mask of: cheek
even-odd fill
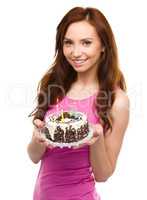
[[[69,57],[68,56],[70,53],[70,49],[68,48],[64,48],[63,46],[63,53],[65,57]]]
[[[90,51],[92,52],[88,52],[90,53],[92,57],[99,58],[101,54],[101,48],[96,47],[98,48],[94,48]]]
[[[69,56],[70,58],[70,53],[69,49],[65,48],[63,48],[63,54],[65,57],[65,58],[67,61],[68,62],[71,64],[70,61]]]
[[[64,56],[66,56],[66,52],[64,46],[63,48],[63,52]]]

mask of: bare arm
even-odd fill
[[[112,174],[114,172],[117,160],[121,147],[126,129],[128,125],[129,117],[129,100],[125,93],[119,90],[116,96],[116,99],[113,105],[112,110],[113,123],[112,128],[112,132],[108,131],[104,137],[102,133],[99,138],[95,143],[90,146],[90,159],[96,181],[106,181]]]
[[[34,127],[33,135],[31,140],[29,144],[28,143],[27,151],[30,158],[34,163],[38,163],[46,150],[46,149],[48,145],[46,141],[42,136],[40,132],[35,128]],[[38,119],[37,118],[34,122],[38,128],[42,128],[44,126],[44,122]]]
[[[32,138],[32,139],[28,145],[27,150],[29,156],[32,161],[37,164],[40,160],[46,149],[46,145],[44,141],[42,139],[42,142],[40,138],[39,140],[39,135],[38,135],[39,133],[34,132]],[[38,136],[38,140],[37,138]]]

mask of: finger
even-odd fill
[[[45,138],[39,137],[38,140],[39,142],[44,143],[46,142]]]
[[[83,147],[87,145],[86,144],[84,141],[84,144],[76,145],[78,146],[73,146],[73,149],[78,149]]]
[[[95,135],[97,136],[94,136],[89,140],[86,142],[88,146],[89,145],[90,145],[94,143],[99,139],[100,135]]]
[[[41,128],[45,125],[45,122],[40,120],[41,119],[35,119],[33,122],[33,123],[36,127]]]
[[[102,131],[103,133],[103,128],[101,124],[97,124],[96,126],[96,130],[101,133]]]
[[[96,131],[93,132],[93,137],[99,137],[100,133]]]
[[[33,135],[36,136],[40,137],[43,136],[43,135],[40,128],[34,127]]]
[[[45,136],[38,131],[34,131],[33,134],[34,139],[38,142],[45,142],[46,140]]]
[[[47,144],[47,147],[51,149],[56,148],[54,146]]]
[[[96,125],[93,130],[93,137],[96,137],[100,135],[103,135],[103,127],[102,129],[101,124],[100,126],[98,125]]]
[[[81,145],[76,145],[78,146],[74,146],[71,148],[76,149],[77,149],[81,147]]]
[[[46,141],[46,137],[45,139],[44,135],[42,135],[39,133],[37,133],[36,137],[39,142],[45,142]]]
[[[87,142],[87,145],[91,145],[95,143],[98,139],[98,136],[97,138],[93,138]]]
[[[46,144],[48,148],[52,149],[56,147],[54,146],[51,144],[50,144],[48,140],[46,140]]]

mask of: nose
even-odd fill
[[[72,56],[78,58],[76,57],[80,57],[82,54],[81,48],[78,46],[74,46],[71,53],[72,53]]]

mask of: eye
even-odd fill
[[[91,46],[89,45],[93,42],[89,41],[83,41],[83,45],[86,46]]]
[[[63,43],[64,45],[68,46],[72,45],[72,41],[68,40],[64,40]]]

